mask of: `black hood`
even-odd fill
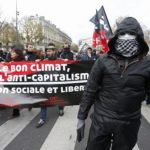
[[[115,50],[114,46],[117,38],[118,38],[118,35],[122,33],[129,32],[134,33],[137,37],[137,41],[139,42],[141,54],[146,55],[148,53],[149,49],[149,48],[145,40],[144,41],[144,36],[143,31],[139,23],[135,18],[131,17],[128,17],[126,18],[119,24],[117,29],[114,34],[113,37],[111,37],[108,43],[108,45],[110,49],[109,53],[111,53]]]

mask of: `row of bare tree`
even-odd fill
[[[38,22],[33,20],[32,17],[26,17],[28,16],[24,17],[18,22],[18,33],[19,41],[22,43],[34,43],[35,45],[40,43],[45,39],[43,31],[43,27],[41,23]],[[17,40],[16,23],[16,22],[13,18],[12,22],[7,22],[1,19],[1,15],[0,17],[0,42],[2,45],[7,46],[11,44],[14,44]],[[148,43],[150,46],[150,29],[144,25],[142,25],[143,31],[144,31],[145,39]],[[124,17],[119,17],[116,19],[116,23],[117,24],[113,25],[112,30],[114,31],[116,29],[117,25]],[[59,45],[59,43],[57,44]],[[76,45],[74,46],[76,47]],[[61,46],[57,46],[59,47]],[[76,49],[78,48],[74,48]]]
[[[35,44],[38,43],[42,42],[42,41],[44,38],[43,29],[42,24],[38,23],[37,21],[33,21],[31,17],[23,17],[18,23],[18,33],[19,41],[22,43],[30,43],[30,42]],[[14,44],[15,43],[17,39],[16,24],[15,20],[13,20],[10,23],[3,20],[0,20],[0,42],[4,45]]]

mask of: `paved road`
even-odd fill
[[[21,116],[15,119],[8,119],[11,115],[12,111],[11,109],[6,109],[0,110],[0,150],[84,150],[86,146],[87,139],[91,121],[88,117],[86,124],[85,136],[84,140],[80,143],[76,142],[76,130],[78,106],[67,106],[69,107],[65,107],[65,114],[63,117],[59,117],[58,112],[58,108],[56,107],[52,107],[48,109],[47,123],[42,127],[38,129],[35,126],[39,118],[39,113],[40,109],[39,108],[35,108],[30,112],[26,109],[22,109],[21,112]],[[149,143],[150,135],[150,107],[148,108],[147,106],[143,105],[142,109],[143,119],[142,117],[142,122],[139,134],[138,142],[134,150],[149,150],[150,148],[150,141]]]

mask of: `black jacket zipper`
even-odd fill
[[[127,68],[131,65],[139,61],[139,59],[137,59],[129,63],[128,64],[128,60],[126,58],[125,60],[125,66],[122,72],[121,73],[120,77],[123,78],[123,75]],[[118,60],[115,56],[109,55],[111,57],[119,64],[120,67],[120,62]]]

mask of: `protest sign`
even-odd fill
[[[49,106],[54,105],[75,105],[79,104],[83,92],[87,81],[89,76],[90,71],[94,61],[76,61],[72,60],[68,61],[58,60],[50,61],[28,62],[18,62],[0,63],[0,106],[7,107],[25,107],[31,105],[37,107],[43,105]]]

